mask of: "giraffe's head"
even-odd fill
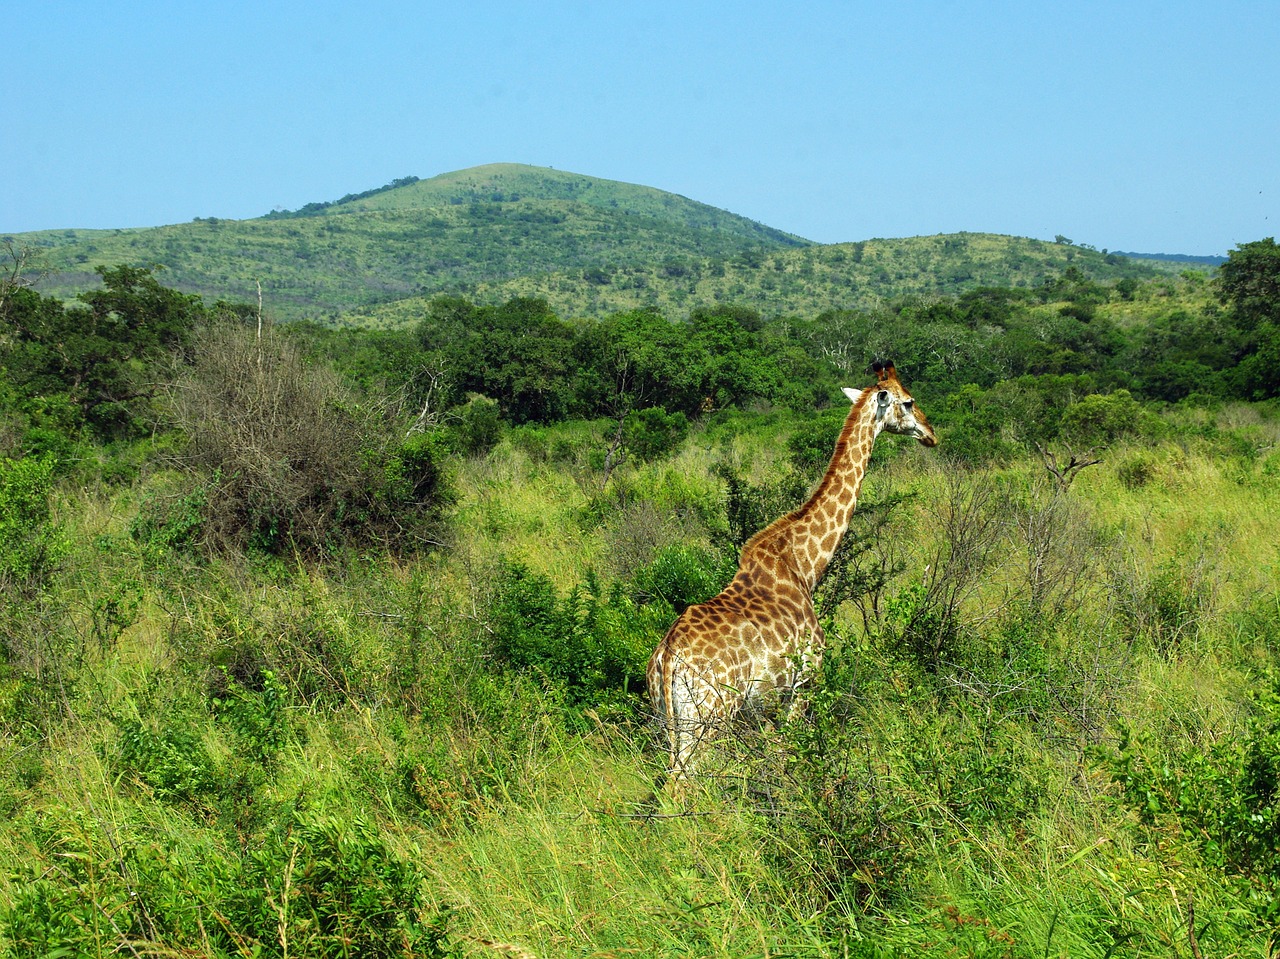
[[[872,367],[878,378],[876,386],[863,390],[845,388],[844,392],[855,405],[864,393],[868,393],[867,402],[872,405],[873,413],[884,431],[913,437],[926,447],[937,445],[937,438],[925,415],[916,405],[914,400],[898,380],[893,362],[875,362]]]

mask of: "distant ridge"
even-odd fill
[[[749,304],[764,314],[816,315],[826,310],[872,306],[888,298],[953,294],[983,286],[1037,287],[1073,267],[1098,282],[1206,267],[1205,263],[1132,259],[1070,244],[983,234],[960,234],[823,245],[692,199],[650,187],[516,163],[495,163],[419,179],[408,175],[376,188],[247,220],[206,217],[182,224],[127,230],[52,230],[15,235],[16,244],[39,252],[40,291],[66,297],[100,286],[94,266],[161,266],[163,284],[213,300],[251,302],[260,293],[275,319],[386,325],[413,320],[433,297],[450,293],[486,303],[518,296],[542,297],[564,316],[599,316],[623,309],[656,308],[677,316],[705,303]]]
[[[1134,259],[1141,259],[1174,262],[1185,262],[1216,266],[1220,265],[1228,260],[1227,256],[1207,255],[1194,255],[1155,253],[1146,253],[1113,251],[1118,255]]]

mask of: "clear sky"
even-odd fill
[[[1050,239],[1057,235],[1112,250],[1213,255],[1280,230],[1280,1],[1216,2],[877,0],[873,2],[556,2],[381,2],[93,2],[30,0],[10,5],[2,19],[0,233],[55,228],[150,226],[210,216],[240,219],[362,191],[406,175],[425,177],[488,162],[521,162],[670,190],[821,242],[984,230]]]

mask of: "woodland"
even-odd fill
[[[1280,946],[1280,249],[1271,238],[1241,244],[1218,269],[1156,268],[1065,241],[1004,284],[960,278],[844,302],[780,306],[778,257],[853,255],[779,234],[778,246],[708,256],[749,287],[743,293],[573,308],[624,272],[522,275],[529,289],[449,290],[402,301],[378,324],[369,307],[277,323],[271,296],[221,298],[168,284],[169,272],[141,262],[98,265],[86,289],[52,292],[31,281],[33,264],[56,249],[12,244],[0,304],[0,957],[787,956],[1276,956]],[[726,584],[751,533],[801,503],[823,472],[848,406],[839,388],[872,384],[871,361],[890,359],[941,440],[934,450],[887,434],[878,441],[857,513],[814,600],[829,641],[821,671],[796,714],[745,717],[707,753],[690,794],[675,800],[661,787],[665,758],[644,694],[645,661],[676,615]],[[263,221],[319,223],[353,203],[380,214],[429,181],[407,181]],[[626,268],[675,280],[689,267],[662,255]],[[979,238],[964,236],[950,250],[972,258]],[[563,302],[538,292],[566,283]]]

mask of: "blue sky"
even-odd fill
[[[489,162],[522,162],[666,189],[825,243],[968,230],[1073,240],[1115,250],[1215,254],[1280,231],[1280,2],[928,2],[706,3],[516,2],[102,3],[44,0],[18,4],[6,12],[0,133],[5,163],[0,198],[0,231],[148,226],[207,216],[243,218],[369,189],[406,175],[428,176]]]

